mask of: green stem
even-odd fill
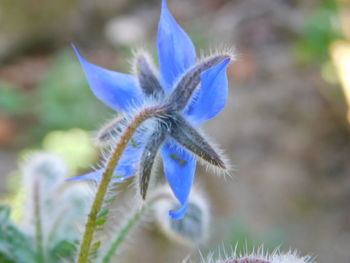
[[[40,263],[44,262],[43,246],[43,242],[42,223],[41,219],[40,198],[40,190],[39,181],[35,181],[34,186],[34,197],[33,195],[34,201],[34,213],[36,241],[37,255],[37,257],[38,263]]]
[[[122,243],[125,239],[127,235],[130,231],[140,219],[144,212],[146,211],[147,207],[145,206],[141,209],[136,211],[133,215],[126,223],[121,229],[117,237],[112,243],[110,247],[107,251],[105,255],[102,260],[102,263],[109,263]]]
[[[157,107],[150,107],[142,111],[137,115],[133,119],[125,130],[121,137],[108,162],[106,169],[103,174],[99,185],[86,223],[82,241],[80,247],[79,253],[76,263],[84,263],[88,262],[91,247],[94,233],[96,229],[96,222],[97,216],[101,209],[103,205],[104,199],[109,185],[113,175],[113,172],[119,161],[128,143],[139,126],[146,120],[153,117],[165,115],[163,108]]]

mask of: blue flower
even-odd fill
[[[221,54],[209,57],[197,62],[196,53],[193,43],[185,32],[178,24],[168,10],[166,0],[163,0],[160,20],[158,30],[158,39],[157,43],[159,62],[159,75],[154,68],[148,55],[142,52],[136,55],[134,76],[112,71],[99,67],[88,62],[76,51],[92,91],[96,97],[120,114],[119,118],[106,126],[100,135],[100,140],[116,139],[127,125],[130,116],[150,105],[161,105],[167,109],[167,117],[160,120],[155,120],[149,125],[136,133],[123,154],[114,173],[114,181],[121,181],[136,174],[139,181],[141,195],[145,199],[154,161],[160,150],[162,158],[165,175],[174,194],[181,206],[179,210],[168,212],[173,219],[179,219],[183,217],[187,209],[189,196],[195,175],[196,161],[195,156],[215,166],[226,170],[226,166],[221,157],[199,131],[197,127],[218,114],[225,106],[228,90],[228,84],[226,72],[227,67],[232,59],[231,54]],[[84,179],[97,180],[102,177],[103,169],[74,178],[74,180]]]

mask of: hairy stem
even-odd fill
[[[103,174],[102,178],[100,182],[86,223],[82,241],[80,246],[78,258],[76,262],[80,263],[84,263],[88,262],[91,247],[94,233],[96,229],[96,224],[97,216],[101,209],[103,205],[104,199],[108,189],[111,180],[113,175],[113,172],[119,161],[128,143],[139,126],[146,120],[150,118],[164,115],[164,111],[163,108],[157,107],[150,107],[142,111],[137,115],[133,119],[122,134],[119,141],[116,146],[108,162],[106,169]]]
[[[38,263],[44,263],[43,244],[42,222],[41,220],[41,212],[40,201],[41,203],[40,196],[40,187],[39,182],[37,179],[34,184],[34,194],[33,199],[34,197],[34,211],[35,231],[36,246],[37,252],[37,257]]]
[[[118,249],[130,231],[136,224],[140,219],[142,215],[143,215],[147,208],[147,206],[145,206],[141,209],[136,211],[132,216],[125,224],[121,229],[117,237],[112,243],[110,247],[107,251],[105,255],[102,260],[102,263],[109,263],[112,259]]]

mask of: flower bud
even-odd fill
[[[34,232],[35,219],[39,209],[42,223],[42,228],[46,231],[49,229],[56,216],[58,210],[54,201],[58,193],[68,176],[68,168],[63,159],[58,155],[46,152],[37,152],[32,154],[20,165],[20,170],[22,177],[23,190],[19,194],[22,205],[18,207],[16,212],[20,215],[22,228],[28,233],[33,234]]]
[[[195,190],[191,194],[188,204],[187,212],[184,218],[177,220],[171,219],[168,215],[168,210],[176,210],[180,207],[175,202],[170,190],[164,187],[155,193],[154,197],[155,199],[153,207],[155,212],[156,221],[166,236],[176,242],[189,246],[195,246],[204,242],[208,238],[209,210],[207,201],[202,194]]]
[[[34,182],[40,182],[40,191],[42,192],[49,193],[63,184],[66,179],[68,175],[68,168],[63,159],[59,156],[55,154],[44,152],[38,152],[33,154],[23,163],[21,167],[21,171],[23,176],[23,183],[26,190],[27,191],[31,192]]]

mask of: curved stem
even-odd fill
[[[94,233],[96,229],[96,222],[97,216],[100,211],[102,207],[107,190],[113,175],[113,172],[119,161],[128,143],[139,126],[146,120],[153,117],[160,116],[164,115],[164,109],[160,107],[152,107],[145,109],[135,116],[123,133],[112,154],[108,162],[106,169],[103,174],[99,185],[86,223],[82,241],[80,246],[78,258],[76,262],[80,263],[84,263],[88,262],[91,247]]]
[[[112,243],[110,247],[107,251],[105,255],[102,260],[102,263],[109,263],[122,243],[125,239],[127,235],[130,231],[140,219],[142,215],[143,215],[147,208],[145,205],[142,209],[136,211],[132,216],[121,229],[117,237]]]

